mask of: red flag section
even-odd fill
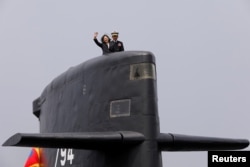
[[[40,149],[38,148],[32,148],[31,152],[24,166],[25,167],[42,167],[40,160],[41,159],[40,156],[41,156],[40,153]]]

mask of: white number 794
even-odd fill
[[[74,157],[73,150],[74,149],[57,149],[56,161],[55,162],[55,167],[57,167],[57,162],[59,158],[60,160],[60,164],[61,166],[65,166],[66,162],[69,161],[70,165],[72,165]],[[60,156],[59,154],[60,151]]]

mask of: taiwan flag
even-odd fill
[[[24,167],[41,167],[40,158],[41,154],[40,156],[40,149],[38,148],[32,148],[31,152],[26,162]]]

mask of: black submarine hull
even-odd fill
[[[45,89],[39,98],[38,103],[42,103],[39,110],[34,112],[39,116],[41,133],[84,132],[104,132],[131,131],[140,133],[145,136],[145,142],[132,147],[117,146],[110,144],[108,149],[90,150],[73,150],[74,156],[73,164],[81,164],[85,166],[118,166],[122,167],[155,166],[161,166],[161,152],[158,148],[156,137],[159,132],[159,122],[157,104],[156,77],[155,58],[151,52],[120,52],[95,58],[81,64],[70,69],[53,80]],[[48,166],[54,166],[56,161],[57,150],[49,149],[44,149]]]
[[[40,121],[40,134],[17,134],[6,141],[4,145],[15,146],[42,147],[42,153],[41,160],[44,166],[52,167],[67,166],[78,167],[82,166],[91,167],[136,167],[140,166],[149,167],[162,167],[161,151],[199,151],[243,149],[249,145],[249,141],[244,139],[230,139],[170,134],[160,133],[158,112],[157,81],[157,77],[155,57],[152,52],[142,51],[124,51],[105,55],[94,58],[71,68],[57,77],[45,88],[40,97],[33,101],[33,112]]]

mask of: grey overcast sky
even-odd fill
[[[0,75],[1,79],[0,86],[0,144],[12,135],[18,132],[32,133],[39,132],[39,123],[37,119],[32,113],[32,101],[39,96],[44,88],[51,80],[70,67],[97,56],[101,56],[101,50],[93,42],[93,32],[98,31],[100,35],[111,32],[115,30],[120,32],[119,39],[123,41],[126,50],[144,50],[153,52],[156,57],[157,67],[158,99],[161,132],[207,136],[250,139],[250,76],[250,0],[128,0],[124,1],[114,0],[72,0],[0,0]],[[163,167],[177,167],[188,166],[197,167],[207,167],[207,152],[163,152]],[[30,148],[6,147],[0,147],[0,167],[12,167],[23,166],[30,152]]]

